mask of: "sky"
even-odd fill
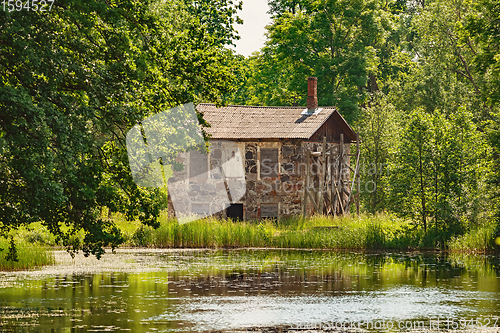
[[[251,55],[254,51],[258,51],[264,44],[265,38],[264,34],[266,30],[263,28],[271,22],[269,13],[267,15],[268,7],[267,0],[243,0],[243,10],[237,15],[244,20],[244,25],[236,25],[235,27],[238,31],[241,39],[235,42],[237,52],[245,56]]]

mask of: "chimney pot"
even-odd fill
[[[317,91],[317,78],[315,77],[309,77],[308,80],[308,93],[307,106],[308,112],[312,113],[318,108]]]

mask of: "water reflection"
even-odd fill
[[[58,265],[33,272],[3,273],[0,277],[0,330],[5,331],[105,331],[129,330],[133,332],[161,331],[172,332],[218,330],[281,325],[298,326],[313,323],[369,322],[378,320],[411,321],[441,318],[490,318],[492,326],[495,318],[500,316],[500,260],[491,256],[445,256],[430,254],[403,254],[397,253],[365,254],[317,251],[261,250],[212,251],[167,251],[121,250],[115,255],[108,254],[101,260],[79,257],[73,262],[66,253],[57,253]]]

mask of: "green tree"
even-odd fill
[[[387,172],[388,164],[393,157],[395,148],[398,142],[398,136],[400,119],[394,106],[387,102],[386,96],[381,93],[376,93],[368,105],[362,109],[359,120],[355,125],[355,128],[361,137],[361,180],[364,185],[362,189],[361,199],[368,211],[372,213],[387,210]]]
[[[306,90],[301,93],[299,93],[297,88],[288,86],[286,82],[297,73],[292,63],[285,60],[281,61],[273,54],[256,52],[251,56],[247,58],[240,58],[241,73],[238,77],[237,89],[231,97],[231,103],[243,105],[275,105],[282,106],[284,105],[295,106],[299,105]]]
[[[279,16],[284,14],[285,12],[289,12],[293,14],[297,12],[301,11],[305,8],[306,0],[268,0],[268,4],[270,8],[269,13],[274,16]]]
[[[254,89],[256,97],[252,102],[269,105],[284,105],[305,104],[307,87],[306,78],[310,76],[318,76],[318,96],[320,105],[331,105],[338,106],[341,112],[348,118],[354,118],[365,99],[370,74],[375,77],[378,64],[377,46],[383,45],[387,30],[391,27],[393,17],[390,11],[384,9],[378,1],[368,0],[345,1],[341,0],[330,0],[326,1],[270,1],[273,22],[268,28],[268,39],[261,53],[249,60],[254,69],[250,74],[256,77],[247,83],[258,85]]]
[[[403,215],[420,220],[425,230],[431,221],[433,227],[446,232],[459,232],[466,222],[475,223],[484,216],[480,214],[484,207],[485,180],[489,152],[484,134],[478,131],[472,113],[461,107],[457,112],[448,117],[437,109],[432,115],[419,108],[410,115],[402,132],[400,144],[391,171],[391,189],[392,209]]]
[[[200,27],[206,31],[216,42],[222,45],[233,45],[233,40],[238,40],[239,36],[234,26],[236,24],[243,24],[243,22],[237,15],[237,11],[242,10],[243,2],[241,1],[225,0],[184,0],[188,12],[198,19]]]
[[[116,246],[121,240],[121,235],[113,223],[101,218],[101,208],[107,206],[113,211],[125,211],[129,219],[139,218],[145,224],[156,226],[160,209],[164,204],[159,191],[136,187],[131,177],[125,145],[125,135],[129,129],[146,117],[176,105],[192,101],[208,100],[221,103],[222,96],[231,92],[232,68],[223,64],[231,63],[232,54],[222,47],[223,37],[232,38],[231,32],[213,35],[202,26],[181,1],[60,1],[54,3],[51,11],[0,11],[0,111],[0,226],[3,235],[23,224],[40,221],[69,247],[70,235],[84,229],[84,244],[73,244],[73,250],[83,249],[86,254],[92,253],[99,257],[104,251],[103,246]],[[223,15],[233,16],[231,11]]]
[[[476,72],[484,77],[482,89],[482,95],[485,102],[490,109],[491,117],[487,128],[489,139],[493,152],[493,163],[491,172],[490,183],[493,187],[492,195],[490,199],[495,207],[495,215],[497,226],[496,237],[500,237],[500,5],[497,1],[485,0],[479,0],[472,3],[478,14],[469,16],[467,23],[464,27],[464,37],[470,39],[474,40],[477,45],[477,51],[474,58],[474,62],[476,66]]]
[[[408,11],[407,17],[412,18],[401,25],[404,42],[399,45],[407,53],[412,62],[407,68],[409,70],[399,72],[389,84],[388,94],[392,103],[400,110],[410,111],[420,107],[425,108],[428,113],[432,113],[434,109],[439,109],[448,114],[455,112],[463,105],[474,112],[477,121],[487,118],[488,112],[481,101],[482,84],[484,77],[475,71],[474,55],[477,51],[477,42],[463,33],[463,27],[468,17],[477,13],[467,0],[453,1],[436,0],[426,2]]]
[[[463,29],[462,41],[466,42],[471,40],[477,45],[474,55],[474,63],[477,67],[476,70],[478,74],[485,77],[483,91],[483,96],[489,105],[498,105],[500,102],[500,5],[497,1],[485,0],[480,0],[469,3],[476,11],[471,15],[468,16]]]
[[[421,110],[416,110],[409,116],[409,120],[401,135],[401,141],[395,158],[391,167],[391,178],[390,182],[391,190],[392,209],[403,216],[408,216],[415,219],[421,220],[424,230],[426,230],[429,213],[428,198],[431,186],[432,172],[431,161],[432,163],[432,128],[433,126],[432,117]]]

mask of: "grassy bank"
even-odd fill
[[[302,248],[315,249],[353,249],[374,250],[378,249],[415,250],[424,250],[445,249],[447,245],[447,236],[440,231],[431,229],[424,232],[422,228],[413,224],[409,221],[388,215],[364,215],[360,217],[347,217],[334,219],[321,216],[312,217],[303,221],[299,218],[275,221],[268,220],[259,222],[234,222],[230,220],[219,220],[210,218],[182,225],[163,216],[160,228],[155,229],[123,221],[118,218],[115,222],[123,232],[126,240],[126,245],[133,246],[161,248],[221,248],[254,247]]]
[[[271,220],[238,222],[209,218],[181,225],[163,215],[160,220],[160,227],[156,229],[142,225],[138,221],[128,222],[120,215],[115,215],[113,219],[125,238],[124,246],[159,248],[228,248],[251,247],[294,248],[344,250],[427,250],[446,249],[457,252],[488,253],[500,248],[494,242],[495,229],[493,225],[484,225],[460,236],[452,237],[442,231],[430,228],[425,233],[422,228],[410,221],[383,214],[374,216],[370,215],[336,218],[317,216],[306,219],[295,218],[278,221]],[[48,248],[57,245],[54,237],[40,224],[34,224],[28,227],[19,229],[15,238],[19,262],[7,261],[5,256],[9,248],[8,240],[0,238],[0,270],[26,269],[53,263],[53,257]],[[83,239],[83,232],[76,236]]]
[[[47,247],[47,246],[39,242],[31,242],[18,234],[14,239],[16,244],[15,256],[17,257],[17,261],[7,260],[6,255],[9,251],[9,247],[10,243],[8,239],[0,238],[0,257],[0,270],[4,271],[29,269],[45,265],[49,265],[54,263],[54,257],[51,251]]]
[[[451,251],[455,251],[475,253],[488,253],[500,249],[500,237],[496,239],[496,226],[492,224],[475,227],[463,235],[454,237],[448,242],[448,246]]]

